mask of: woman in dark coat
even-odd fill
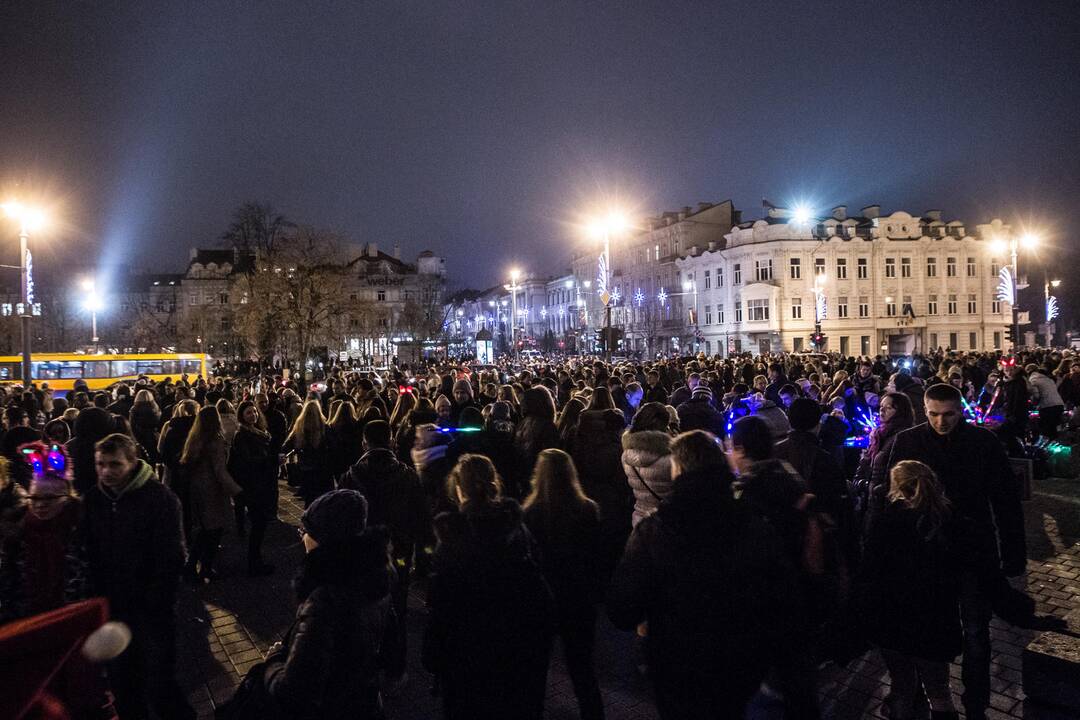
[[[362,426],[357,420],[353,404],[348,401],[342,401],[338,405],[327,425],[326,441],[330,462],[330,472],[335,478],[344,474],[360,457],[363,453],[362,442]]]
[[[271,706],[256,715],[260,717],[331,720],[377,720],[384,717],[379,687],[380,647],[392,618],[389,593],[393,571],[389,561],[388,540],[382,529],[366,529],[367,502],[355,490],[334,490],[313,501],[300,520],[306,554],[294,584],[299,604],[293,624],[282,642],[272,647],[264,665],[256,667]]]
[[[891,678],[891,693],[886,702],[897,720],[914,717],[914,705],[921,681],[935,718],[958,718],[949,687],[949,664],[961,651],[962,635],[959,608],[958,569],[950,549],[950,508],[931,469],[918,461],[902,461],[892,468],[886,506],[875,520],[867,539],[862,570],[862,602],[858,615],[863,618],[869,638],[879,645]]]
[[[266,428],[264,419],[253,402],[245,401],[239,405],[237,415],[239,423],[229,454],[228,469],[234,480],[243,488],[242,502],[236,502],[238,523],[243,523],[245,509],[252,522],[248,545],[248,573],[253,576],[269,575],[275,568],[262,560],[261,547],[269,521],[276,515],[278,497],[277,486],[277,455],[271,447],[271,437]]]
[[[95,464],[95,444],[113,431],[113,422],[109,413],[103,409],[88,407],[79,412],[74,425],[74,436],[67,446],[74,473],[74,485],[77,492],[84,493],[97,482],[97,474]]]
[[[599,720],[603,718],[603,705],[593,664],[597,606],[601,598],[602,540],[599,512],[596,503],[585,496],[578,481],[573,462],[568,454],[557,448],[540,452],[532,480],[532,490],[524,505],[525,523],[539,545],[544,576],[553,590],[558,620],[558,631],[563,643],[567,667],[580,708],[582,720]]]
[[[624,428],[624,415],[615,407],[607,387],[599,386],[594,390],[588,406],[581,414],[572,444],[571,453],[583,488],[587,496],[598,503],[605,541],[608,571],[613,569],[619,558],[631,529],[631,519],[634,503],[632,490],[627,482],[622,463],[622,435]]]
[[[160,423],[161,413],[151,391],[143,389],[137,393],[128,417],[134,439],[146,452],[146,460],[153,466],[160,462],[160,456],[157,450],[158,444],[158,428]]]
[[[909,397],[902,393],[888,393],[881,400],[879,406],[879,426],[871,432],[869,445],[861,458],[856,475],[856,492],[861,508],[868,511],[871,515],[884,506],[888,488],[887,468],[896,436],[913,425],[914,419],[913,409]]]
[[[186,399],[174,406],[172,418],[162,428],[157,448],[160,461],[164,466],[163,482],[171,488],[181,502],[185,535],[186,541],[190,544],[192,540],[193,519],[191,509],[190,486],[180,469],[180,460],[187,438],[194,423],[198,407],[194,400]]]
[[[430,619],[424,635],[422,659],[425,668],[436,676],[447,720],[501,720],[505,718],[536,720],[542,717],[553,623],[553,610],[550,592],[534,559],[536,543],[522,522],[522,510],[515,501],[501,497],[501,482],[491,462],[483,456],[465,455],[452,472],[448,483],[460,509],[442,514],[435,521],[438,542],[429,589]]]
[[[516,425],[515,440],[521,455],[521,471],[523,477],[530,477],[538,455],[544,449],[559,447],[560,440],[555,421],[555,406],[554,401],[548,389],[542,386],[530,387],[523,393],[520,407],[521,419]]]

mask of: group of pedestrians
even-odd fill
[[[282,490],[306,505],[299,530],[304,556],[294,583],[298,608],[292,627],[219,710],[219,717],[382,718],[384,696],[423,679],[407,675],[409,653],[417,653],[448,718],[542,717],[550,655],[561,646],[583,719],[605,717],[593,652],[600,613],[639,639],[637,664],[650,680],[661,718],[816,717],[816,669],[826,662],[846,663],[871,643],[880,649],[892,679],[888,707],[894,720],[914,717],[924,696],[935,718],[955,717],[947,664],[962,654],[966,718],[984,717],[990,698],[990,620],[1003,579],[1023,573],[1026,555],[1020,493],[1005,460],[1010,441],[1055,435],[1080,397],[1080,362],[1048,350],[1011,359],[987,354],[933,354],[904,361],[797,355],[680,358],[614,365],[589,357],[469,370],[468,366],[402,366],[385,375],[338,370],[310,389],[270,376],[122,383],[110,392],[76,391],[55,399],[45,387],[7,392],[1,450],[10,463],[0,486],[0,617],[6,621],[100,594],[132,629],[132,647],[113,662],[90,704],[122,718],[194,716],[175,683],[175,602],[178,583],[231,582],[215,566],[220,546],[244,538],[249,576],[275,573],[262,548]],[[423,589],[429,612],[421,648],[407,647],[408,596],[414,585]],[[65,468],[43,481],[23,459],[29,442],[65,457]],[[992,431],[964,419],[971,405],[1007,419]]]

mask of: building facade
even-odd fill
[[[826,336],[824,349],[848,355],[907,354],[941,348],[960,350],[1003,349],[1012,307],[996,299],[999,270],[1008,260],[995,254],[992,241],[1010,236],[1012,228],[997,220],[970,230],[961,221],[942,221],[940,211],[929,211],[918,217],[899,210],[883,217],[878,206],[864,207],[858,216],[849,216],[841,205],[830,216],[797,223],[790,210],[772,207],[763,219],[736,225],[725,236],[723,246],[678,259],[679,280],[691,289],[692,305],[686,321],[695,323],[696,348],[708,354],[808,350],[816,327]]]

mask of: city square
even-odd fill
[[[0,719],[535,719],[832,718],[1066,720],[1080,717],[1080,249],[1070,225],[1080,187],[1074,68],[1080,19],[1061,3],[694,3],[261,3],[241,1],[169,4],[17,2],[0,11],[0,52],[8,80],[0,94]]]

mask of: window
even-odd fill
[[[80,361],[65,361],[60,364],[60,379],[78,379],[83,377],[83,363]]]
[[[381,302],[386,300],[386,291],[384,290],[378,290],[377,293],[377,301]]]
[[[755,260],[755,277],[758,282],[772,280],[772,259],[766,260]]]
[[[223,305],[229,304],[229,293],[219,293],[219,303]]]
[[[937,276],[937,259],[934,257],[927,257],[927,267],[926,271],[927,277],[933,278]]]
[[[997,278],[1000,271],[999,261],[995,258],[991,259],[990,266],[990,277]]]
[[[885,258],[885,278],[896,278],[896,258]]]
[[[968,257],[966,264],[966,271],[967,277],[976,277],[976,269],[977,271],[976,259],[973,257]]]
[[[85,361],[83,378],[106,378],[110,377],[110,365],[109,361]]]
[[[837,314],[838,318],[844,319],[849,317],[848,310],[848,297],[844,296],[838,297],[837,308]]]
[[[723,287],[724,283],[724,275],[722,267],[716,267],[716,287]]]
[[[748,321],[765,321],[769,320],[769,299],[756,299],[754,300],[749,300],[747,304]]]
[[[845,356],[849,355],[850,342],[850,338],[846,336],[841,336],[840,341],[840,354]]]
[[[718,323],[722,325],[725,321],[724,306],[725,305],[721,304],[717,306]]]
[[[790,279],[796,280],[801,279],[801,258],[791,258],[789,262],[790,264]]]
[[[836,267],[837,279],[842,280],[847,280],[847,262],[845,258],[841,258],[836,260]]]
[[[1001,302],[995,299],[991,302],[991,310],[992,314],[999,315],[1001,314]]]
[[[969,332],[969,349],[975,350],[977,346],[977,332]]]
[[[741,283],[741,264],[736,263],[733,268],[733,284],[737,285]]]
[[[911,278],[911,257],[902,257],[901,260],[901,277],[906,278]]]
[[[972,293],[968,295],[967,306],[967,310],[968,314],[977,314],[977,295]]]
[[[865,296],[861,296],[859,299],[859,305],[858,312],[860,318],[865,318],[869,317],[869,307],[868,298]]]
[[[654,249],[654,259],[659,262],[660,252],[660,246],[659,244],[655,244]]]
[[[867,258],[857,258],[857,279],[868,279],[868,262]]]
[[[137,366],[135,361],[111,361],[112,365],[112,376],[117,378],[127,376],[135,376],[137,373]]]
[[[2,308],[2,316],[11,316],[13,313],[13,305],[10,303],[3,303]]]
[[[792,298],[791,303],[791,318],[797,320],[802,319],[802,307],[801,298]]]
[[[706,269],[704,272],[704,289],[709,290],[711,287],[711,271]]]
[[[181,360],[181,370],[183,374],[196,375],[201,375],[202,371],[202,365],[200,360]]]
[[[803,337],[794,337],[793,340],[793,352],[801,352],[803,349]]]
[[[1002,333],[999,331],[995,331],[993,334],[993,345],[995,350],[1001,349],[1001,345]]]
[[[198,296],[194,294],[190,294],[192,295],[189,295],[189,305],[194,306],[198,304]]]
[[[929,337],[930,337],[930,347],[935,350],[938,346],[938,337],[937,333],[931,333]]]
[[[927,314],[931,316],[936,316],[938,313],[938,297],[935,293],[928,296],[927,310]]]
[[[860,336],[860,343],[861,355],[865,356],[869,356],[870,352],[870,336]]]
[[[947,315],[953,315],[957,314],[957,296],[953,294],[948,295],[947,308]]]
[[[886,316],[891,317],[895,317],[897,314],[897,306],[894,298],[890,297],[886,297]]]
[[[946,273],[947,277],[956,277],[957,273],[957,259],[954,257],[948,257],[946,265]]]
[[[949,333],[949,342],[948,349],[957,349],[958,343],[958,334],[954,332],[955,333]]]
[[[162,361],[158,360],[153,360],[151,361],[137,361],[136,368],[138,374],[162,374]]]
[[[711,305],[705,305],[704,322],[705,325],[712,325],[712,309]]]
[[[815,267],[814,272],[815,276],[820,276],[826,274],[826,258],[815,258]]]
[[[735,323],[742,323],[742,305],[741,301],[736,301],[735,306]]]

